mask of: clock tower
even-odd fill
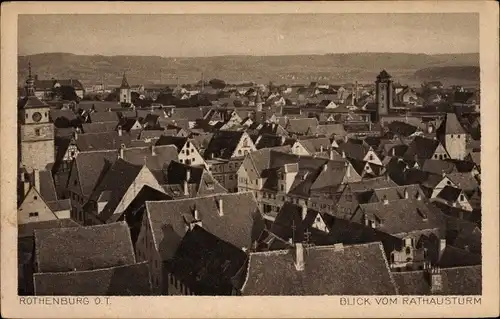
[[[50,107],[35,96],[34,80],[31,74],[31,64],[29,64],[29,75],[26,81],[26,97],[19,102],[19,112],[18,127],[20,155],[19,159],[21,168],[23,165],[28,172],[35,170],[46,170],[48,164],[54,163],[55,154],[54,145],[54,127],[49,118]]]
[[[380,120],[380,117],[388,114],[393,105],[393,85],[391,77],[385,70],[382,70],[378,76],[376,82],[375,81],[376,87],[376,93],[377,115],[377,120]]]

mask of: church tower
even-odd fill
[[[120,103],[131,103],[131,89],[128,83],[125,73],[123,75],[122,83],[120,87],[120,100],[119,98]]]
[[[29,64],[29,75],[26,81],[26,97],[20,101],[19,106],[18,133],[20,153],[19,155],[20,165],[25,167],[28,173],[34,170],[45,170],[48,164],[54,163],[55,154],[54,141],[54,127],[50,120],[49,115],[50,107],[35,96],[34,80],[31,73],[31,64]]]
[[[378,76],[376,82],[375,81],[376,87],[376,93],[377,115],[377,119],[380,120],[380,117],[388,114],[393,105],[393,83],[390,75],[383,69]]]
[[[463,160],[465,157],[467,152],[466,147],[468,136],[468,134],[460,123],[455,113],[448,113],[436,132],[437,137],[445,147],[451,159]]]
[[[255,98],[255,108],[256,112],[261,112],[262,110],[263,102],[261,97],[260,92],[257,92],[257,94]]]

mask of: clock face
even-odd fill
[[[41,113],[37,112],[36,112],[34,113],[33,113],[32,117],[33,121],[38,122],[40,121],[42,117]]]

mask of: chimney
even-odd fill
[[[343,243],[335,243],[333,249],[334,247],[334,251],[344,251],[344,248]]]
[[[190,177],[190,169],[187,169],[185,179],[183,183],[183,187],[184,195],[187,196],[189,195],[189,188],[188,188]]]
[[[345,135],[344,138],[344,142],[346,142],[347,143],[349,139],[347,135]]]
[[[119,158],[123,159],[124,155],[125,144],[121,144],[120,146],[119,153]]]
[[[345,165],[346,167],[346,172],[345,176],[348,178],[352,177],[351,176],[351,172],[350,163],[346,161]]]
[[[118,131],[118,135],[121,136],[122,136],[122,129],[121,125],[118,125],[117,129]]]
[[[76,129],[73,133],[73,139],[76,141],[78,138],[78,129]]]
[[[406,188],[404,191],[404,198],[407,199],[409,198],[408,190]]]
[[[384,205],[388,205],[389,204],[389,200],[388,200],[386,195],[384,195],[383,198],[383,203]]]
[[[303,271],[305,267],[304,256],[304,248],[302,243],[296,243],[295,246],[295,267],[297,271]]]
[[[440,239],[439,246],[439,256],[440,258],[443,253],[447,245],[446,240],[447,239]]]
[[[34,169],[33,172],[34,186],[37,191],[40,192],[40,176],[39,171],[38,169]]]
[[[328,168],[328,163],[325,163],[322,168],[323,172],[326,172]]]
[[[156,155],[155,150],[155,146],[153,143],[151,146],[151,155],[155,156]]]
[[[324,150],[324,148],[322,144],[320,147],[320,152],[322,153]]]
[[[392,156],[394,157],[396,155],[396,151],[394,146],[392,149]]]
[[[302,220],[305,220],[306,217],[308,212],[308,208],[306,204],[304,204],[306,203],[302,204]]]
[[[422,197],[420,193],[420,192],[417,191],[416,199],[419,201],[423,198]]]
[[[196,207],[195,207],[193,211],[194,220],[197,221],[201,220],[200,219],[199,212]]]
[[[346,156],[345,151],[342,151],[342,158],[346,158]]]
[[[221,197],[220,199],[219,197],[218,202],[219,215],[222,216],[224,215],[223,208],[223,201]]]
[[[439,267],[432,267],[430,270],[430,278],[431,290],[431,294],[436,294],[442,292],[443,287],[442,283],[442,279],[441,270]]]

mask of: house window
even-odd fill
[[[40,136],[40,129],[36,128],[38,129],[35,129],[35,134],[36,136]]]
[[[374,158],[372,154],[369,155],[369,159],[371,162]]]
[[[464,201],[464,196],[462,193],[460,196],[460,201]]]
[[[451,134],[451,138],[455,137],[453,136],[455,135]]]
[[[229,180],[233,180],[233,178],[232,174],[229,174]]]
[[[33,213],[29,213],[29,218],[35,218],[39,216],[39,213],[37,212],[31,212]]]
[[[394,253],[391,253],[390,257],[391,263],[394,263],[395,261],[395,257]]]
[[[248,147],[248,140],[245,138],[243,141],[243,147]]]
[[[284,185],[281,185],[281,191],[284,191]]]
[[[242,155],[242,151],[240,150],[238,150],[238,155]]]
[[[77,184],[77,180],[75,178],[74,183],[75,187]]]
[[[186,151],[186,155],[189,156],[190,154],[190,152],[188,148]]]
[[[408,256],[411,252],[411,251],[410,247],[406,247],[406,251],[405,251]]]
[[[460,135],[457,135],[457,138],[460,139]]]

